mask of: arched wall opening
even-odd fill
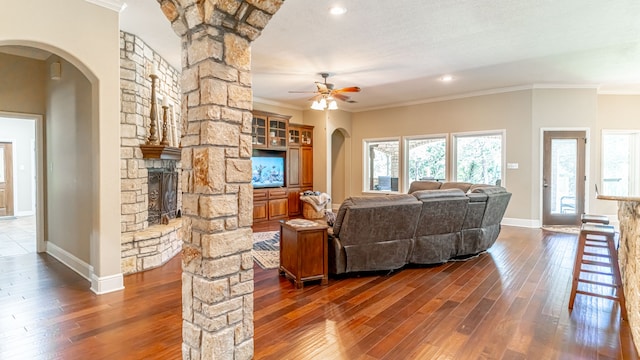
[[[122,289],[123,283],[120,260],[120,138],[119,133],[120,105],[119,16],[116,12],[88,2],[73,0],[63,0],[48,2],[27,0],[7,3],[0,17],[0,46],[25,46],[46,50],[60,59],[63,81],[66,73],[85,80],[72,83],[58,83],[60,98],[52,100],[52,104],[65,99],[69,94],[83,92],[82,101],[88,103],[88,107],[80,106],[78,101],[68,110],[87,120],[76,124],[81,126],[60,131],[63,136],[74,134],[74,147],[63,143],[55,149],[64,155],[76,148],[84,149],[84,154],[76,155],[81,159],[80,163],[45,159],[47,172],[52,169],[79,174],[74,178],[70,178],[60,184],[65,189],[79,186],[91,195],[82,198],[82,203],[68,202],[60,208],[53,208],[51,203],[46,202],[47,209],[64,214],[67,206],[73,206],[82,210],[77,213],[87,225],[82,241],[88,250],[73,249],[62,243],[59,247],[70,255],[64,260],[70,266],[91,280],[91,290],[99,294]],[[47,103],[36,111],[26,111],[7,104],[0,99],[1,111],[40,114],[49,122]],[[43,72],[47,77],[49,69],[45,64]],[[46,227],[53,226],[48,219]],[[69,170],[65,166],[76,167]],[[47,232],[49,242],[51,233]]]
[[[350,157],[351,139],[349,134],[344,128],[338,128],[333,131],[331,135],[331,157],[330,162],[331,176],[330,191],[332,202],[332,207],[333,211],[337,211],[341,203],[350,195],[349,186],[349,181],[350,173],[348,169],[350,168]]]
[[[12,95],[0,100],[0,109],[15,118],[27,118],[36,119],[37,125],[35,146],[37,151],[36,179],[37,201],[36,223],[38,252],[46,252],[55,257],[87,279],[91,280],[93,262],[91,258],[92,248],[92,226],[96,209],[94,191],[96,170],[93,159],[97,156],[93,141],[98,120],[95,115],[97,106],[94,101],[95,77],[78,59],[55,47],[30,41],[5,41],[0,44],[0,61],[9,71],[0,75],[0,82],[13,88]],[[93,84],[88,78],[94,78]]]

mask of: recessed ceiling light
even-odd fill
[[[443,82],[449,82],[453,80],[453,76],[451,75],[445,75],[441,76],[439,80]]]
[[[330,8],[330,14],[335,15],[341,15],[346,13],[347,11],[347,9],[343,7],[338,6],[334,6]]]

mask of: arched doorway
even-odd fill
[[[35,149],[34,184],[36,196],[35,217],[37,251],[50,254],[91,282],[91,290],[100,293],[122,288],[122,279],[110,279],[113,285],[104,286],[101,280],[101,264],[106,265],[101,259],[101,240],[105,239],[95,225],[100,223],[98,215],[102,206],[100,199],[100,163],[99,147],[101,139],[99,132],[98,82],[96,77],[83,62],[63,50],[50,45],[31,41],[7,40],[0,42],[0,62],[7,71],[0,72],[0,87],[10,87],[12,91],[2,91],[4,95],[0,101],[0,112],[13,118],[35,120],[36,135],[32,145]],[[27,170],[23,164],[16,164],[17,171]],[[118,262],[117,270],[119,274],[119,258],[113,262]]]
[[[333,210],[336,211],[340,204],[350,195],[349,186],[350,173],[348,172],[350,160],[349,150],[350,136],[343,128],[337,128],[331,135],[331,181],[330,188]]]

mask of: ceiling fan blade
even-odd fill
[[[348,101],[350,97],[342,94],[337,93],[333,93],[331,96],[336,99],[343,101]]]
[[[288,93],[316,93],[316,91],[288,91]]]
[[[355,87],[346,87],[339,89],[333,90],[333,93],[337,93],[352,92],[358,92],[362,91],[360,87],[357,87],[353,86]]]
[[[315,82],[316,86],[317,86],[318,92],[324,94],[329,92],[329,90],[327,86],[327,84],[319,82]]]

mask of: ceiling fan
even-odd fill
[[[327,83],[327,79],[330,74],[324,72],[318,74],[323,77],[323,82],[315,82],[317,89],[314,91],[289,91],[289,93],[313,93],[317,94],[308,100],[313,100],[312,109],[323,110],[328,107],[330,111],[338,108],[335,99],[350,103],[355,103],[356,101],[351,99],[344,93],[360,92],[360,87],[352,86],[338,89],[334,89],[334,84]]]

